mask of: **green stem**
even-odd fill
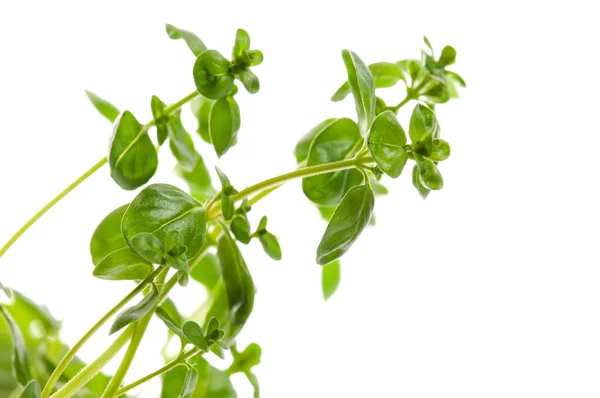
[[[109,348],[94,361],[88,365],[83,369],[66,384],[54,394],[50,398],[67,398],[72,396],[83,387],[99,373],[104,367],[120,350],[130,339],[133,333],[134,327],[130,326],[113,342]]]
[[[107,163],[108,158],[103,158],[99,161],[67,187],[43,207],[14,234],[0,250],[0,258],[4,255],[17,240],[39,219],[49,210],[53,207],[68,194],[89,177]],[[164,115],[168,115],[182,107],[185,104],[199,95],[198,91],[194,91],[175,103],[165,108]],[[154,119],[144,125],[143,130],[146,131],[156,123]]]
[[[402,101],[391,109],[394,113],[397,113],[401,107],[402,108],[405,105],[411,100],[413,99],[412,96],[408,95],[402,100]]]
[[[196,347],[186,352],[181,354],[176,358],[161,368],[149,374],[130,384],[123,387],[117,392],[116,397],[118,397],[122,395],[136,387],[140,386],[153,378],[163,374],[178,366],[183,365],[186,360],[195,355],[203,351]]]
[[[0,259],[9,249],[20,237],[24,233],[40,218],[63,198],[99,169],[107,162],[107,158],[103,158],[78,178],[61,192],[56,196],[41,209],[18,230],[0,250]]]
[[[144,280],[139,284],[124,298],[112,308],[98,321],[92,326],[78,342],[74,344],[61,360],[54,370],[45,386],[41,396],[43,398],[48,398],[55,384],[63,372],[79,350],[106,321],[114,315],[125,305],[138,294],[157,276],[163,271],[164,267],[159,267]]]

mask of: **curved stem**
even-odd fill
[[[99,161],[51,200],[20,228],[8,241],[0,250],[0,256],[1,258],[20,237],[24,233],[40,218],[63,198],[104,165],[107,163],[107,158],[104,158]]]
[[[43,398],[48,398],[55,384],[63,372],[79,350],[105,322],[118,312],[119,310],[138,294],[157,276],[163,271],[164,267],[159,267],[144,280],[139,284],[124,298],[112,308],[98,321],[90,328],[78,342],[74,344],[61,360],[52,373],[45,386],[41,396]]]
[[[122,395],[136,387],[140,386],[153,378],[163,374],[178,366],[183,365],[186,360],[199,353],[203,351],[196,347],[186,352],[181,354],[176,358],[161,368],[145,376],[130,384],[125,386],[118,391],[115,397],[118,397]]]

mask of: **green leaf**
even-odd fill
[[[162,320],[167,327],[174,333],[181,338],[183,344],[187,343],[188,340],[182,328],[177,320],[176,320],[161,306],[156,309],[155,315]]]
[[[250,39],[249,35],[246,31],[242,29],[238,29],[236,33],[236,37],[232,57],[238,59],[243,58],[246,53],[250,51]]]
[[[241,352],[237,352],[232,349],[232,352],[234,360],[232,364],[228,370],[230,374],[242,372],[249,372],[253,367],[258,365],[261,361],[262,351],[261,347],[255,343],[251,343]]]
[[[256,398],[260,398],[260,390],[258,381],[257,376],[250,372],[249,371],[246,375],[254,390],[253,397]]]
[[[178,270],[177,272],[178,284],[183,287],[187,286],[189,282],[189,271],[187,270]]]
[[[416,163],[413,167],[412,176],[412,183],[415,188],[416,188],[420,195],[423,199],[426,199],[430,192],[430,189],[429,189],[422,184],[420,177],[419,169]]]
[[[230,225],[231,232],[233,233],[237,240],[245,244],[249,243],[251,239],[251,227],[246,215],[237,214],[233,218]]]
[[[463,78],[459,75],[455,73],[450,71],[446,71],[446,73],[447,77],[458,84],[463,87],[466,87],[466,84]]]
[[[228,375],[223,371],[217,369],[210,365],[202,356],[198,355],[195,363],[192,364],[199,374],[198,382],[193,397],[196,398],[238,398]],[[179,366],[166,373],[163,380],[161,398],[169,398],[178,397],[182,390],[182,386],[185,382],[187,375],[187,371],[185,367]]]
[[[304,135],[300,139],[296,145],[294,152],[298,164],[305,162],[308,157],[310,147],[314,140],[321,132],[329,127],[333,123],[341,119],[330,118],[320,123]]]
[[[255,66],[259,65],[263,62],[264,58],[263,53],[259,50],[253,50],[249,52],[250,64],[250,66]]]
[[[412,142],[416,143],[422,140],[429,134],[435,139],[439,134],[439,125],[433,111],[424,105],[417,104],[412,113],[410,121],[409,134]]]
[[[27,349],[23,335],[19,327],[11,315],[5,307],[0,305],[0,312],[3,316],[9,328],[12,339],[12,358],[11,356],[12,371],[14,378],[22,385],[26,385],[32,378],[30,367],[30,361],[28,356]]]
[[[109,335],[111,335],[120,330],[124,327],[142,318],[150,312],[158,301],[159,294],[158,289],[154,283],[152,283],[150,292],[137,304],[125,310],[117,316],[110,330]]]
[[[217,257],[211,253],[206,253],[202,258],[196,265],[191,272],[191,277],[203,285],[209,290],[213,289],[221,278],[221,274],[219,261]]]
[[[419,155],[415,154],[415,158],[419,171],[420,180],[423,185],[429,189],[434,190],[438,190],[442,189],[443,185],[443,181],[442,176],[438,169],[436,164],[432,160],[423,157]]]
[[[208,352],[209,348],[207,343],[203,329],[197,323],[192,321],[189,321],[183,324],[183,332],[186,337],[190,343],[199,348],[204,352]]]
[[[340,282],[340,264],[339,260],[337,260],[325,265],[322,269],[322,288],[324,299],[327,300],[334,294],[338,287]]]
[[[125,212],[130,204],[126,204],[114,210],[105,217],[96,228],[92,236],[90,243],[90,251],[92,259],[92,264],[97,265],[105,257],[116,250],[126,248],[127,244],[121,232],[121,221]]]
[[[154,174],[158,165],[158,158],[156,150],[147,133],[131,112],[125,111],[117,118],[110,143],[110,147],[108,161],[111,171],[111,176],[123,189],[132,190],[137,188],[147,183]]]
[[[385,111],[377,116],[371,127],[367,141],[368,149],[381,170],[393,178],[399,177],[408,159],[408,155],[404,149],[406,142],[406,134],[392,111]]]
[[[272,233],[265,231],[259,234],[258,238],[265,252],[270,257],[274,260],[279,261],[282,257],[281,248],[277,239]]]
[[[385,88],[394,86],[399,80],[405,80],[405,78],[402,70],[396,63],[382,62],[371,64],[368,67],[373,78],[375,88]],[[349,83],[346,81],[336,92],[331,99],[332,101],[337,102],[343,100],[346,96],[352,92]]]
[[[444,68],[447,66],[455,63],[457,53],[455,49],[451,46],[445,46],[442,50],[442,52],[438,60],[438,66],[442,68]]]
[[[231,95],[217,100],[212,106],[209,119],[209,127],[210,137],[218,157],[222,156],[235,144],[237,135],[241,125],[239,105]]]
[[[423,38],[423,39],[426,45],[429,49],[431,52],[432,57],[434,53],[434,51],[430,41],[429,40],[425,35]]]
[[[159,239],[151,233],[144,232],[136,235],[131,238],[131,246],[137,253],[140,257],[153,264],[162,264],[165,254],[165,248]],[[169,231],[173,233],[178,231]]]
[[[151,101],[151,109],[155,123],[157,131],[157,140],[160,146],[162,145],[166,139],[168,135],[167,124],[168,116],[164,114],[165,105],[157,96],[153,95]]]
[[[27,383],[27,384],[22,392],[20,396],[20,398],[40,398],[41,396],[41,389],[39,384],[37,380],[32,380]]]
[[[88,98],[99,113],[111,122],[114,122],[117,118],[120,112],[114,105],[90,91],[84,90]]]
[[[171,116],[168,123],[169,143],[170,148],[177,162],[177,169],[179,174],[187,183],[190,189],[192,196],[203,202],[208,201],[216,192],[212,185],[211,178],[205,163],[202,157],[196,150],[191,136],[185,129],[182,124],[180,116],[180,110]]]
[[[344,197],[338,206],[322,238],[317,250],[317,263],[321,265],[325,265],[341,257],[352,245],[370,221],[374,205],[374,196],[372,191],[368,184],[351,188]]]
[[[154,184],[145,188],[136,196],[123,216],[121,227],[125,240],[130,244],[132,237],[143,232],[148,232],[153,234],[164,243],[168,231],[176,230],[183,236],[183,243],[187,248],[186,254],[189,259],[193,258],[198,254],[204,243],[206,232],[206,217],[204,207],[192,197],[180,189],[168,184]]]
[[[246,89],[250,94],[254,94],[258,92],[260,88],[260,83],[258,78],[251,70],[247,69],[243,69],[237,73],[237,76],[242,83]]]
[[[227,232],[218,241],[217,255],[220,261],[223,280],[227,297],[229,311],[231,322],[230,328],[227,332],[228,339],[233,339],[243,327],[251,313],[254,305],[255,288],[249,271],[240,251],[235,242]]]
[[[198,122],[197,132],[206,143],[213,144],[210,137],[209,124],[210,112],[215,101],[201,96],[199,96],[193,100],[191,104],[192,110]]]
[[[217,50],[207,50],[199,54],[194,64],[193,73],[194,80],[199,93],[208,98],[217,100],[226,96],[233,86],[234,80],[234,76],[229,73],[230,61],[225,58]]]
[[[343,50],[342,55],[348,74],[348,82],[354,96],[358,118],[358,124],[362,133],[366,134],[375,116],[376,103],[375,88],[373,77],[369,69],[359,57],[351,51],[347,50]]]
[[[348,118],[332,119],[329,124],[320,124],[321,130],[317,132],[310,147],[306,163],[307,167],[348,159],[355,155],[362,145],[364,141],[355,122]],[[350,169],[303,178],[302,185],[305,195],[312,201],[320,205],[337,205],[346,192],[353,186],[361,183],[363,179],[362,173],[354,169]]]
[[[172,39],[183,39],[186,43],[189,48],[196,57],[206,50],[206,46],[204,44],[194,33],[184,30],[178,28],[169,24],[165,24],[167,35]]]
[[[219,345],[215,344],[210,347],[210,351],[212,352],[221,359],[224,360],[225,358],[225,354],[224,349]]]
[[[198,374],[197,370],[193,368],[189,368],[185,379],[180,397],[183,398],[193,398],[194,394],[198,380]]]
[[[151,273],[153,269],[152,264],[143,258],[132,248],[126,247],[114,251],[102,259],[94,269],[93,274],[96,278],[107,280],[141,280]]]
[[[233,200],[230,195],[235,193],[235,189],[231,185],[229,180],[225,173],[217,167],[215,167],[216,171],[221,182],[222,187],[221,192],[221,201],[222,213],[225,220],[231,220],[234,214],[235,210],[235,204]]]
[[[432,145],[432,150],[429,158],[434,161],[443,161],[449,158],[450,154],[450,146],[445,140],[441,139],[434,139]]]

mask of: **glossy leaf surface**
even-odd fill
[[[137,304],[125,310],[117,316],[110,330],[109,334],[111,335],[120,330],[124,327],[140,319],[149,313],[157,302],[159,293],[156,285],[152,282],[150,292]]]
[[[208,98],[217,100],[226,96],[233,86],[234,76],[229,73],[230,61],[225,58],[217,50],[206,50],[199,54],[194,65],[193,72],[194,80],[199,93]]]
[[[223,156],[234,144],[241,124],[239,107],[233,96],[227,96],[216,101],[212,106],[209,119],[209,129],[211,140],[216,152],[219,157]]]
[[[376,101],[374,80],[369,69],[359,57],[351,51],[347,50],[343,50],[342,55],[346,68],[348,76],[348,82],[354,97],[360,130],[364,134],[366,134],[375,116],[376,108]]]
[[[90,243],[90,251],[93,264],[96,265],[105,257],[113,251],[127,247],[127,244],[123,237],[121,230],[121,221],[129,205],[128,203],[114,210],[105,217],[96,228],[92,236]]]
[[[384,172],[393,178],[399,177],[408,159],[408,155],[404,149],[406,142],[406,134],[392,111],[385,111],[377,116],[372,125],[368,137],[367,144],[370,152],[379,167]]]
[[[143,258],[132,248],[126,247],[114,251],[102,259],[94,269],[93,274],[95,277],[106,280],[139,280],[143,279],[152,272],[153,268],[151,263]]]
[[[186,30],[181,29],[169,24],[165,24],[167,35],[172,39],[183,39],[186,43],[189,48],[196,57],[206,50],[206,47],[202,41],[193,33]]]

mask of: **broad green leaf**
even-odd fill
[[[264,231],[257,236],[265,252],[270,257],[274,260],[279,261],[282,257],[281,248],[277,239],[273,234],[267,231]]]
[[[131,239],[131,246],[137,253],[140,257],[153,264],[162,264],[166,253],[165,248],[161,241],[154,235],[150,233],[144,232],[133,236]],[[169,231],[173,233],[178,231]]]
[[[442,50],[442,52],[438,60],[438,66],[442,68],[446,68],[445,67],[454,63],[456,58],[457,53],[455,49],[451,46],[445,46]]]
[[[90,91],[84,90],[88,98],[99,113],[111,122],[114,122],[117,118],[120,112],[114,105]]]
[[[160,146],[162,145],[166,139],[168,135],[167,124],[168,116],[164,114],[165,105],[157,96],[153,95],[151,99],[151,109],[156,127],[157,131],[157,140]]]
[[[242,83],[246,89],[250,94],[254,94],[258,92],[260,88],[260,83],[258,78],[250,69],[245,69],[238,72],[237,76]]]
[[[202,258],[195,267],[191,270],[191,277],[203,285],[209,290],[212,290],[220,279],[221,277],[220,265],[217,256],[211,253],[206,253]]]
[[[371,127],[367,141],[368,149],[381,170],[393,178],[399,177],[408,159],[408,155],[404,149],[406,142],[406,134],[392,111],[385,111],[376,117]]]
[[[201,204],[188,194],[176,187],[166,184],[154,184],[145,188],[136,196],[123,216],[121,227],[125,240],[130,244],[132,237],[140,233],[147,232],[154,234],[160,241],[165,242],[166,235],[171,231],[176,230],[183,236],[183,243],[187,248],[186,256],[189,260],[198,254],[204,243],[206,232],[206,218],[205,211]]]
[[[90,251],[92,259],[92,263],[96,265],[105,257],[116,250],[126,248],[127,244],[121,232],[121,221],[125,212],[130,204],[126,204],[116,209],[110,213],[102,220],[93,233],[90,243]]]
[[[249,52],[250,64],[250,66],[255,66],[259,65],[263,62],[264,58],[263,53],[259,50],[253,50]]]
[[[209,127],[210,137],[218,157],[222,156],[234,145],[241,124],[240,117],[240,112],[238,104],[232,96],[227,96],[216,101],[212,106],[209,119]]]
[[[194,80],[199,93],[208,98],[217,100],[226,96],[233,86],[234,80],[234,76],[229,73],[230,61],[225,58],[217,50],[206,50],[199,54],[194,64],[193,73]]]
[[[124,327],[142,318],[150,312],[158,301],[159,294],[158,289],[154,283],[152,283],[150,292],[137,304],[125,310],[117,316],[110,330],[109,335],[111,335],[120,330]]]
[[[315,136],[310,147],[306,163],[306,167],[339,161],[350,158],[355,155],[362,145],[364,141],[355,122],[347,118],[335,119],[328,124],[321,124],[321,129]],[[350,169],[303,178],[302,184],[303,191],[310,200],[320,205],[337,205],[346,192],[353,186],[361,183],[363,179],[362,173],[354,169]]]
[[[165,24],[167,35],[172,39],[183,39],[186,43],[189,48],[196,57],[206,50],[206,46],[204,44],[194,33],[181,29],[169,24]]]
[[[416,154],[415,153],[415,158],[418,168],[419,172],[420,180],[423,185],[429,189],[434,190],[438,190],[442,189],[443,185],[443,179],[441,174],[434,161]]]
[[[236,214],[231,221],[230,227],[231,231],[237,240],[245,244],[249,243],[251,239],[251,227],[248,219],[245,214]]]
[[[194,394],[198,380],[198,371],[193,368],[187,370],[188,371],[185,379],[180,397],[183,398],[193,398]]]
[[[433,146],[432,151],[429,158],[434,161],[443,161],[449,158],[450,154],[450,146],[445,140],[441,139],[433,139]]]
[[[227,297],[228,306],[231,322],[230,329],[226,330],[228,339],[233,339],[239,332],[246,322],[252,311],[254,303],[255,289],[250,273],[239,249],[234,241],[229,234],[225,233],[219,240],[218,244],[217,253],[221,266],[223,280]]]
[[[369,69],[359,57],[351,51],[347,50],[343,50],[342,55],[348,74],[348,82],[355,100],[360,130],[365,136],[375,116],[376,103],[375,88],[373,77]]]
[[[238,29],[236,33],[236,37],[232,55],[233,58],[238,59],[243,58],[246,53],[250,51],[250,39],[249,35],[246,31],[242,29]]]
[[[410,121],[409,135],[413,144],[419,142],[429,134],[435,139],[439,134],[439,125],[433,111],[424,105],[417,104],[412,113]]]
[[[30,362],[24,338],[22,332],[12,316],[4,306],[0,305],[0,312],[8,326],[12,339],[12,358],[11,356],[12,371],[14,378],[22,385],[26,385],[32,378],[30,367]]]
[[[201,96],[199,96],[192,101],[191,105],[192,111],[196,118],[198,122],[197,132],[206,143],[212,144],[210,136],[209,123],[210,113],[213,105],[215,101]]]
[[[294,152],[298,164],[306,161],[308,157],[310,147],[314,140],[321,132],[340,119],[330,118],[320,123],[304,135],[300,139],[296,145]]]
[[[399,80],[405,80],[405,78],[402,70],[396,63],[382,62],[371,64],[368,67],[373,78],[375,88],[385,88],[394,86]],[[336,92],[331,99],[332,101],[337,102],[343,100],[346,96],[352,92],[352,91],[347,80]]]
[[[337,289],[339,285],[340,281],[340,264],[339,260],[337,260],[323,266],[322,271],[322,289],[325,301],[333,295]]]
[[[151,273],[153,269],[152,264],[143,258],[132,248],[126,247],[114,251],[102,259],[94,269],[93,274],[96,278],[107,280],[139,280],[144,279],[147,275]]]
[[[30,380],[25,387],[20,396],[20,398],[40,398],[41,396],[41,389],[38,381],[36,380]]]
[[[338,206],[330,221],[318,247],[317,252],[317,263],[321,265],[325,265],[341,257],[352,245],[370,221],[374,205],[374,196],[372,191],[368,184],[354,187],[349,190]]]
[[[170,330],[182,339],[182,343],[189,342],[183,330],[178,321],[174,319],[168,312],[168,311],[161,306],[156,309],[155,315],[162,320],[169,330]]]
[[[111,171],[111,176],[123,189],[132,190],[137,188],[147,183],[154,174],[158,165],[158,158],[156,150],[147,133],[131,112],[125,111],[117,118],[110,143],[110,147],[108,161]]]
[[[199,348],[204,352],[208,352],[209,348],[205,337],[203,329],[197,323],[192,321],[189,321],[183,324],[183,332],[186,337],[190,343]]]
[[[179,111],[171,115],[168,123],[169,141],[170,148],[177,162],[177,170],[180,175],[187,183],[190,189],[192,196],[203,202],[208,201],[216,192],[212,185],[211,178],[202,156],[196,150],[192,138],[182,125]]]
[[[412,183],[415,188],[416,188],[420,195],[423,199],[426,199],[430,192],[430,189],[429,189],[422,184],[420,177],[419,169],[416,163],[413,167],[412,176]]]

